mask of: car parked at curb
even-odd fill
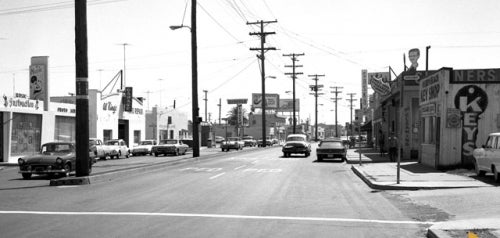
[[[43,144],[39,153],[32,156],[28,156],[18,159],[19,171],[23,178],[24,179],[30,179],[33,174],[46,174],[52,177],[56,175],[64,176],[68,176],[76,169],[76,157],[75,144],[71,142],[51,142]],[[89,169],[91,172],[92,164],[96,161],[94,156],[89,156]],[[94,154],[91,150],[89,155]]]
[[[215,136],[215,141],[216,143],[220,143],[225,140],[225,138],[221,136]]]
[[[166,155],[170,154],[178,156],[179,155],[185,155],[189,148],[188,144],[184,144],[182,140],[174,139],[167,139],[163,140],[159,140],[161,141],[156,145],[152,147],[152,152],[156,158],[160,155]]]
[[[152,155],[152,148],[155,144],[156,146],[156,140],[142,140],[144,141],[140,141],[137,146],[134,146],[131,151],[131,155],[135,156],[138,155]]]
[[[316,149],[317,159],[318,161],[322,161],[323,159],[330,158],[339,158],[343,161],[347,160],[346,159],[347,149],[345,145],[343,143],[341,139],[337,138],[328,138],[330,139],[321,140]]]
[[[483,176],[487,173],[493,173],[495,182],[500,182],[500,131],[495,133],[490,133],[485,143],[482,148],[478,148],[473,151],[473,159],[475,171],[478,176]]]
[[[283,155],[284,157],[288,157],[292,154],[304,154],[305,158],[309,156],[311,152],[311,146],[307,139],[307,136],[303,134],[292,134],[288,135],[285,143],[282,148]]]
[[[112,158],[118,155],[118,150],[113,146],[109,146],[103,143],[101,139],[95,138],[89,138],[89,148],[94,152],[96,157],[100,159],[104,160],[108,157]]]
[[[125,156],[125,158],[129,158],[130,153],[129,149],[127,145],[123,139],[113,139],[105,142],[105,146],[106,145],[110,147],[117,152],[114,156],[114,157],[118,159],[122,157],[123,156]]]
[[[244,142],[238,137],[228,137],[227,140],[223,141],[221,144],[221,150],[224,151],[229,151],[230,149],[241,150],[242,150],[244,146]]]

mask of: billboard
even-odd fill
[[[390,93],[391,89],[389,84],[390,80],[390,73],[388,72],[377,72],[375,73],[368,73],[368,81],[372,88],[375,92],[381,95],[386,95]]]
[[[265,98],[266,100],[266,109],[278,109],[279,107],[279,94],[266,94]],[[258,93],[253,93],[252,96],[252,107],[255,108],[262,108],[262,94]]]
[[[29,69],[30,75],[29,74],[30,80],[30,99],[37,100],[45,101],[47,86],[45,75],[46,75],[46,66],[44,65],[30,65],[30,71]]]
[[[245,99],[227,99],[227,103],[230,104],[247,104],[248,99],[244,98]]]
[[[278,112],[293,112],[293,99],[280,99],[279,102],[279,107]],[[300,99],[295,99],[295,111],[298,112],[300,111]]]

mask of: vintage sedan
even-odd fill
[[[495,133],[490,133],[486,141],[486,144],[481,147],[483,148],[478,148],[473,151],[475,173],[479,176],[483,176],[487,173],[493,173],[496,182],[500,182],[500,132]]]
[[[221,150],[224,151],[229,151],[230,149],[241,150],[242,150],[244,146],[244,142],[238,137],[228,137],[227,140],[223,141],[221,144]]]
[[[105,142],[105,146],[106,144],[111,149],[116,151],[117,152],[115,156],[115,158],[119,159],[120,157],[125,156],[125,158],[129,158],[130,151],[126,143],[123,139],[113,139]]]
[[[257,146],[257,142],[254,138],[253,136],[244,136],[242,139],[243,143],[244,141],[244,146],[253,147]]]
[[[131,155],[135,156],[138,155],[143,155],[152,154],[152,148],[155,144],[156,146],[156,140],[143,140],[145,141],[140,141],[136,147],[135,145],[131,151]]]
[[[317,158],[318,161],[321,161],[326,158],[339,158],[343,161],[346,160],[347,149],[345,145],[343,143],[341,139],[326,139],[322,141],[321,141],[318,146],[316,150]]]
[[[155,157],[157,157],[162,154],[165,155],[172,154],[177,156],[178,155],[185,155],[189,147],[186,143],[185,145],[182,140],[172,139],[166,139],[164,140],[160,140],[159,144],[152,147],[152,153],[153,153]]]
[[[311,151],[311,146],[307,139],[307,136],[302,134],[292,134],[288,135],[285,143],[282,148],[283,155],[284,157],[288,157],[292,154],[304,154],[306,158],[310,155]]]
[[[33,174],[46,174],[52,177],[56,175],[69,176],[71,172],[75,171],[76,163],[76,157],[75,144],[71,142],[51,142],[42,145],[40,152],[32,156],[28,156],[18,159],[19,171],[24,179],[30,179]],[[94,162],[95,164],[95,154],[89,151],[89,169],[91,169]]]

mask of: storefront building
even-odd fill
[[[488,69],[454,70],[450,68],[442,68],[441,70],[424,78],[419,81],[419,89],[420,93],[419,102],[420,106],[421,154],[420,161],[424,164],[440,169],[459,167],[472,167],[473,163],[472,151],[484,143],[489,133],[500,131],[500,69]]]
[[[145,122],[145,138],[151,140],[176,139],[185,139],[192,138],[188,132],[188,119],[186,114],[182,112],[177,109],[162,109],[157,107],[153,107],[151,111],[146,111]]]

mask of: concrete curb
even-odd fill
[[[442,230],[436,229],[430,229],[430,227],[427,231],[427,237],[430,238],[452,238],[448,233]]]
[[[368,178],[367,177],[364,172],[359,170],[358,168],[353,165],[351,165],[351,170],[359,177],[371,188],[379,190],[422,190],[443,189],[447,189],[468,188],[474,188],[479,186],[412,186],[396,185],[398,186],[392,185],[385,185],[378,184],[372,181]]]

